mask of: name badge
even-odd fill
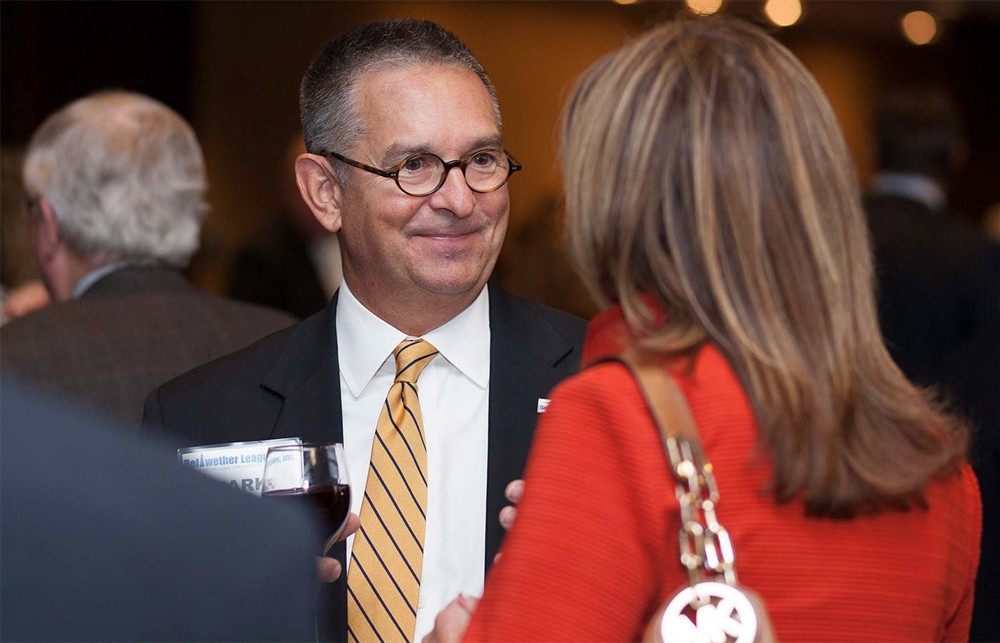
[[[536,412],[540,414],[545,412],[551,400],[543,398],[539,398],[537,405],[537,410]]]
[[[261,495],[262,480],[267,450],[271,447],[300,444],[300,438],[282,438],[261,441],[239,442],[200,446],[178,449],[178,456],[183,466],[196,470],[232,486],[257,496]]]

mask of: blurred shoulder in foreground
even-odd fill
[[[26,389],[5,377],[2,386],[2,518],[1,640],[147,640],[172,641],[303,640],[312,639],[315,562],[309,545],[315,539],[307,519],[284,506],[271,505],[180,467],[159,445],[147,443],[102,421]]]

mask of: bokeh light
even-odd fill
[[[768,19],[774,24],[780,27],[787,27],[793,25],[798,22],[802,15],[802,5],[800,0],[767,0],[764,6],[764,12]]]
[[[722,5],[722,0],[685,0],[685,3],[689,10],[700,15],[709,15],[717,13],[720,9]]]
[[[925,45],[931,43],[935,38],[938,31],[937,20],[933,15],[925,11],[913,11],[906,14],[903,18],[901,24],[903,33],[910,42],[917,45]]]

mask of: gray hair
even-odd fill
[[[204,198],[207,186],[202,152],[192,129],[184,119],[163,104],[141,94],[123,91],[102,91],[73,102],[51,115],[35,132],[29,144],[23,170],[24,185],[29,198],[44,197],[51,203],[61,234],[74,249],[89,260],[103,262],[122,260],[142,264],[164,263],[183,268],[198,247],[201,223],[208,208]]]
[[[344,152],[364,135],[364,122],[356,107],[356,97],[359,80],[367,72],[390,67],[401,67],[420,63],[450,65],[469,70],[479,77],[490,96],[498,129],[502,125],[495,88],[479,62],[466,45],[455,36],[434,22],[414,19],[394,19],[371,22],[354,28],[326,43],[307,68],[300,87],[300,116],[307,150],[311,153],[330,151]],[[333,166],[339,180],[345,180],[343,167],[338,164]]]

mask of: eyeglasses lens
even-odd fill
[[[442,161],[434,155],[424,154],[426,155],[418,155],[407,158],[399,169],[397,179],[400,186],[407,192],[413,194],[426,194],[436,189],[444,169]]]
[[[462,163],[465,179],[471,189],[478,192],[488,192],[499,188],[508,179],[510,163],[506,155],[501,150],[481,150],[469,157]],[[445,163],[433,154],[422,154],[407,158],[399,168],[397,179],[400,186],[405,192],[415,195],[424,195],[434,192],[442,184],[445,171]]]
[[[465,167],[465,177],[471,189],[484,192],[494,190],[505,182],[509,173],[509,162],[506,156],[498,150],[483,150],[470,157]]]

